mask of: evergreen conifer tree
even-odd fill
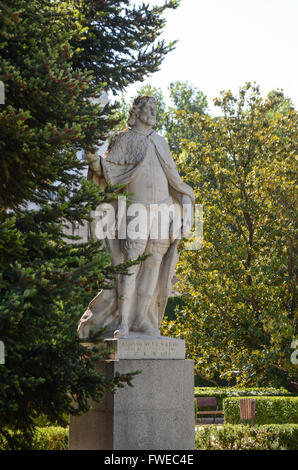
[[[85,244],[66,239],[63,230],[63,221],[82,224],[89,219],[90,211],[101,202],[108,202],[115,198],[116,187],[101,193],[96,185],[84,180],[81,171],[87,164],[76,157],[78,149],[94,150],[95,144],[113,129],[115,122],[108,108],[103,109],[91,99],[98,98],[104,89],[117,89],[155,69],[171,46],[157,45],[152,52],[154,67],[143,65],[131,74],[127,53],[134,54],[138,47],[137,37],[142,38],[144,28],[152,31],[151,42],[165,23],[159,18],[164,9],[155,10],[153,16],[142,15],[143,24],[134,25],[135,39],[121,36],[123,5],[129,9],[129,2],[98,1],[94,2],[35,0],[13,0],[8,3],[0,1],[0,79],[5,85],[5,104],[0,106],[0,147],[1,151],[0,174],[0,228],[1,232],[0,273],[0,339],[5,344],[5,364],[0,364],[0,436],[10,440],[11,447],[29,446],[36,417],[44,413],[51,422],[63,422],[63,414],[80,412],[88,410],[88,399],[100,400],[107,391],[131,382],[132,374],[107,379],[94,371],[96,362],[103,359],[105,353],[92,348],[87,349],[79,342],[76,331],[77,322],[91,298],[101,288],[108,287],[118,273],[126,272],[127,263],[115,268],[100,241],[91,241]],[[106,32],[114,27],[116,21],[112,12],[117,3],[119,16],[118,36],[113,44],[107,39],[105,46],[94,33],[92,5],[105,23]],[[118,51],[113,70],[106,68],[106,58],[114,53],[113,46]],[[105,49],[105,56],[90,55],[92,50]],[[147,51],[146,60],[150,60],[151,54]],[[142,47],[150,41],[148,36]],[[13,433],[19,431],[19,439]]]

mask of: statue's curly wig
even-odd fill
[[[131,127],[135,125],[136,118],[138,115],[139,110],[150,100],[156,101],[154,97],[149,95],[138,95],[134,100],[131,109],[129,110],[129,114],[127,122],[127,127]]]

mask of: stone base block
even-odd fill
[[[131,335],[127,338],[113,339],[105,339],[105,342],[109,349],[114,352],[111,355],[111,359],[115,360],[128,359],[185,359],[185,341],[180,339],[160,336],[155,337],[142,335],[143,336]]]
[[[116,394],[108,394],[102,403],[93,403],[91,412],[79,417],[71,416],[70,423],[69,450],[194,450],[194,429],[195,425],[194,408],[194,380],[193,361],[187,360],[164,359],[158,360],[123,359],[118,361],[104,363],[99,365],[99,372],[111,377],[117,372],[121,374],[138,370],[142,372],[133,379],[133,387],[126,386],[122,389],[118,389]]]

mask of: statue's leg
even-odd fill
[[[136,280],[140,268],[140,264],[132,266],[128,269],[129,275],[121,275],[119,282],[118,293],[119,313],[121,322],[118,328],[114,333],[114,337],[120,337],[127,336],[134,318],[134,313],[132,310],[132,306],[135,298]],[[131,242],[126,240],[125,253],[125,261],[129,259],[134,260],[144,253],[147,241],[139,240]]]
[[[153,253],[144,262],[142,271],[142,275],[138,283],[137,298],[137,316],[134,329],[141,332],[151,335],[159,335],[158,320],[158,311],[154,312],[153,318],[148,318],[148,311],[152,302],[155,290],[158,282],[160,270],[164,255],[167,251],[169,246],[169,242],[151,241],[148,245],[146,252]]]

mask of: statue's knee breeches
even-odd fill
[[[165,255],[168,250],[170,243],[169,239],[156,239],[158,240],[153,239],[149,239],[146,249],[146,254],[148,253],[152,254],[151,258],[155,258],[156,259],[161,258]]]
[[[129,275],[121,275],[119,282],[119,300],[129,299],[133,297],[135,287],[136,279],[140,266],[141,265],[137,264],[130,267],[128,270]],[[144,253],[146,247],[146,243],[142,240],[134,240],[126,239],[124,243],[125,257],[126,262],[128,259],[135,260]]]

